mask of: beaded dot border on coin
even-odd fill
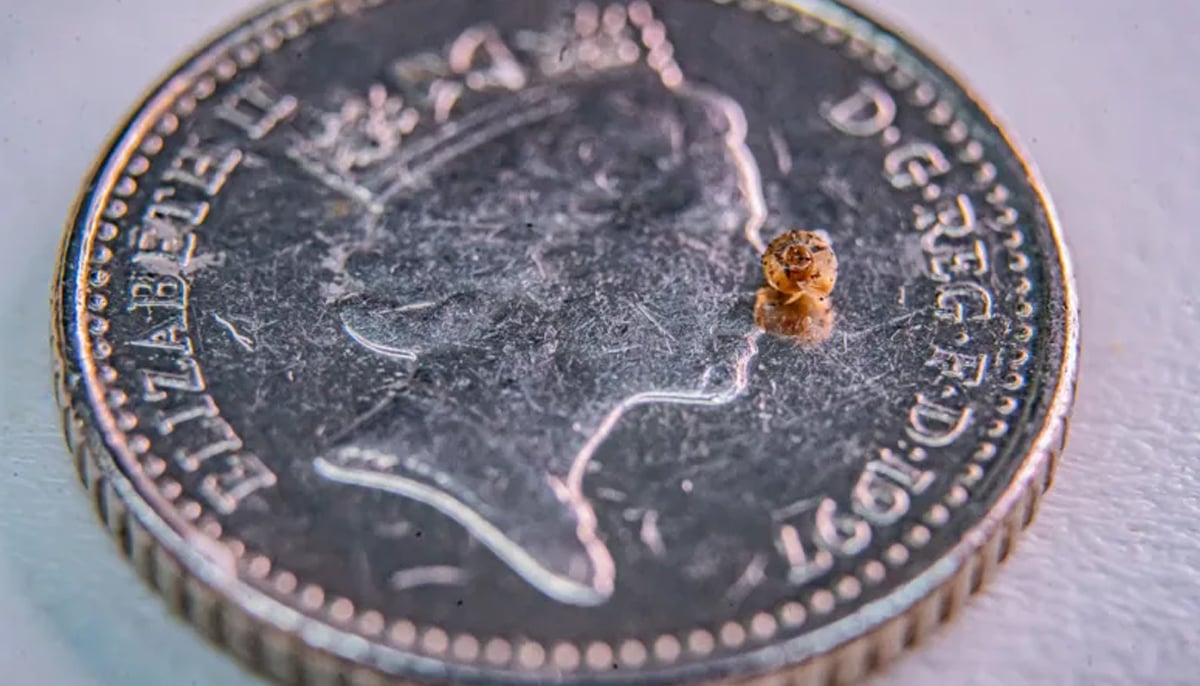
[[[471,663],[534,670],[547,665],[563,671],[642,667],[651,660],[660,665],[673,665],[685,654],[700,659],[721,648],[736,649],[750,642],[767,643],[782,630],[795,630],[810,616],[827,615],[841,603],[857,600],[865,586],[879,585],[886,577],[887,569],[903,567],[911,558],[911,551],[929,544],[934,530],[950,521],[952,510],[968,502],[970,488],[980,481],[999,448],[994,441],[1005,436],[1010,428],[1008,421],[996,419],[987,432],[992,441],[983,441],[941,501],[930,506],[913,526],[877,560],[866,560],[855,573],[840,577],[827,589],[817,589],[806,598],[789,599],[771,612],[759,612],[743,622],[730,621],[713,630],[701,627],[660,635],[648,645],[636,639],[589,642],[585,647],[562,642],[549,646],[524,638],[481,638],[461,633],[451,636],[439,626],[418,627],[407,619],[388,623],[377,610],[358,610],[350,599],[326,594],[318,585],[299,585],[296,576],[259,553],[247,554],[245,543],[224,533],[219,522],[196,501],[182,497],[182,485],[165,475],[165,463],[149,455],[150,439],[134,433],[127,444],[158,491],[186,519],[206,535],[222,541],[239,560],[243,572],[273,594],[295,597],[301,607],[336,627],[357,632],[399,648]],[[128,212],[127,200],[139,190],[138,178],[148,171],[167,138],[178,131],[181,116],[187,116],[239,72],[293,39],[341,14],[351,14],[389,0],[310,0],[285,9],[240,44],[231,47],[175,101],[146,134],[110,191],[100,219],[94,224],[86,309],[91,353],[99,363],[96,378],[109,385],[119,378],[115,368],[102,362],[112,355],[106,318],[112,249],[107,246],[121,233],[115,222]],[[934,84],[901,67],[894,57],[893,39],[867,41],[857,36],[875,32],[871,24],[846,13],[842,27],[822,17],[766,0],[709,0],[760,14],[773,23],[787,23],[800,32],[862,63],[911,104],[926,109],[928,121],[942,129],[943,141],[956,147],[959,162],[975,165],[974,182],[987,188],[987,201],[996,213],[1011,271],[1020,274],[1030,267],[1016,210],[1008,203],[1009,189],[996,182],[997,167],[984,159],[983,144],[971,137],[968,125],[955,116],[952,103],[939,98]],[[1016,337],[1020,344],[1010,358],[1003,388],[1015,392],[1027,383],[1022,371],[1031,358],[1033,303],[1026,298],[1033,285],[1023,274],[1017,280]],[[123,408],[128,399],[116,388],[104,395],[121,431],[136,429],[137,417]],[[1003,394],[994,409],[1000,416],[1010,416],[1020,406],[1017,396]],[[900,132],[891,127],[878,135],[885,146],[896,143]],[[932,185],[924,191],[925,200],[936,201],[941,190]]]

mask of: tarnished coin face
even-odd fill
[[[98,167],[68,234],[57,292],[61,392],[70,439],[103,514],[136,564],[196,625],[262,669],[287,680],[332,671],[356,683],[387,676],[460,682],[670,683],[758,675],[789,668],[844,681],[881,662],[949,615],[1006,554],[1048,481],[1070,403],[1077,346],[1071,276],[1051,212],[1030,170],[986,112],[936,65],[869,20],[832,2],[577,2],[573,0],[286,1],[237,27],[189,60],[140,107]],[[794,228],[819,233],[808,242],[836,250],[837,282],[808,336],[762,331],[754,314],[766,244]]]

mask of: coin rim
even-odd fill
[[[67,261],[76,232],[91,213],[97,187],[91,187],[127,134],[127,130],[155,96],[170,89],[172,80],[221,41],[286,7],[313,3],[278,0],[253,8],[200,42],[138,98],[88,173],[74,205],[60,246],[52,298],[55,391],[69,448],[75,457],[77,470],[99,514],[135,567],[175,610],[221,647],[230,649],[254,669],[290,681],[345,674],[352,685],[407,678],[365,666],[367,640],[303,614],[232,576],[172,527],[122,471],[94,424],[85,386],[79,380],[80,362],[72,354],[72,332],[79,320],[73,306],[74,264]],[[880,599],[863,605],[848,616],[804,636],[815,655],[793,665],[777,644],[664,672],[677,677],[707,670],[707,677],[778,678],[822,684],[851,682],[888,662],[957,614],[967,598],[991,578],[997,566],[1012,552],[1018,533],[1032,521],[1043,493],[1049,487],[1064,444],[1077,380],[1079,348],[1079,311],[1073,269],[1056,210],[1034,163],[1002,119],[939,54],[897,29],[841,0],[815,0],[815,5],[847,13],[898,40],[944,75],[995,129],[1021,165],[1026,178],[1047,215],[1048,230],[1058,254],[1063,295],[1063,349],[1057,384],[1043,423],[1017,471],[987,514],[933,565]],[[426,677],[445,677],[446,664],[420,655],[400,652],[407,667]],[[814,13],[811,0],[769,0],[791,11]],[[486,677],[496,673],[456,663],[454,672]],[[523,675],[503,673],[522,681]]]

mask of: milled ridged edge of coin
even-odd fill
[[[54,287],[55,388],[75,466],[104,524],[148,584],[162,595],[171,609],[196,626],[202,634],[260,673],[291,683],[352,685],[444,682],[428,671],[421,682],[375,671],[341,655],[365,654],[365,639],[337,640],[336,631],[290,608],[256,607],[249,595],[241,599],[193,570],[212,571],[208,558],[139,497],[138,490],[114,462],[101,436],[86,421],[91,409],[81,394],[69,330],[75,322],[65,316],[68,261],[87,188],[76,202],[62,247]],[[1030,159],[993,112],[935,53],[884,23],[859,15],[859,19],[905,42],[916,54],[942,72],[992,124],[1016,155],[1048,215],[1049,231],[1059,252],[1064,300],[1062,364],[1046,419],[1018,471],[985,518],[934,566],[881,600],[859,609],[845,620],[863,619],[861,634],[836,640],[829,648],[799,664],[760,664],[767,673],[734,675],[729,683],[826,685],[851,683],[889,662],[955,616],[970,595],[979,590],[1014,548],[1018,534],[1032,521],[1043,493],[1049,486],[1066,438],[1067,420],[1074,395],[1078,350],[1078,312],[1071,266],[1054,208]],[[290,3],[279,1],[263,7],[229,26],[238,26],[269,15]],[[866,618],[872,605],[890,605],[881,618]],[[722,661],[725,666],[752,663],[743,655]],[[101,156],[88,178],[93,180],[110,156]],[[163,88],[169,76],[148,90],[150,97]],[[202,45],[208,45],[229,33],[228,26]],[[175,75],[201,48],[167,73]],[[109,150],[123,137],[124,125],[113,138]],[[132,114],[139,112],[149,97],[142,97]],[[765,1],[743,0],[742,5],[769,4]]]

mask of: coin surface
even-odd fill
[[[1032,171],[988,113],[943,69],[870,19],[833,2],[577,2],[566,0],[310,0],[278,3],[193,55],[140,106],[97,167],[67,235],[56,292],[60,395],[69,439],[103,516],[142,574],[204,632],[263,671],[285,680],[624,683],[679,683],[787,672],[819,682],[854,680],[947,618],[989,575],[1033,513],[1061,447],[1074,384],[1077,326],[1070,270],[1052,212]],[[803,340],[760,330],[754,313],[767,243],[793,228],[820,232],[837,254],[837,279],[819,335]]]

